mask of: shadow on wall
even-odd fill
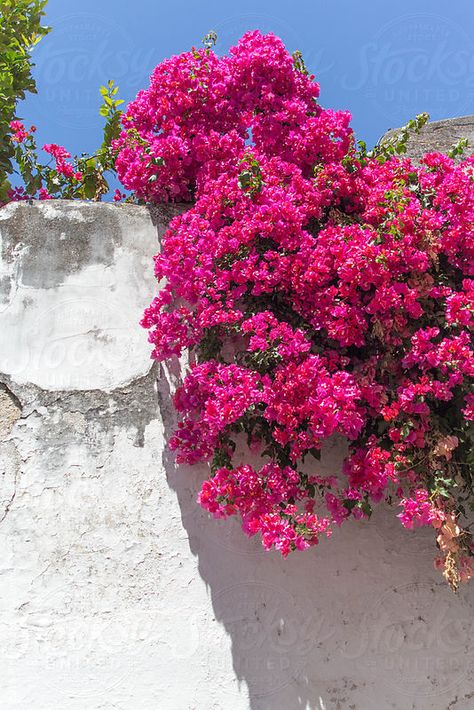
[[[431,531],[422,529],[413,534],[403,530],[392,511],[380,509],[370,522],[350,522],[334,533],[333,538],[304,553],[295,553],[285,560],[277,552],[265,552],[257,539],[247,539],[236,520],[218,521],[209,518],[195,502],[204,469],[175,465],[173,453],[165,446],[162,460],[171,487],[176,491],[192,554],[198,557],[200,575],[209,588],[216,621],[224,626],[231,640],[235,683],[222,690],[222,708],[233,707],[240,694],[248,693],[251,710],[435,710],[468,710],[474,663],[469,651],[472,623],[473,589],[464,588],[456,598],[432,567],[434,548]],[[166,440],[171,436],[176,421],[170,397],[178,371],[160,375],[158,389]],[[336,440],[324,450],[320,467],[326,472],[339,469],[345,446]],[[209,662],[213,667],[219,657],[226,658],[227,646],[221,650],[213,648]]]

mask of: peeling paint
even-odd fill
[[[6,349],[0,356],[0,632],[2,640],[2,707],[6,710],[52,710],[233,710],[469,710],[474,679],[472,646],[473,586],[454,596],[432,568],[432,541],[403,530],[391,511],[378,509],[369,525],[354,520],[316,548],[284,560],[276,553],[264,553],[257,540],[246,538],[235,521],[211,521],[195,502],[206,467],[177,466],[166,445],[176,421],[170,398],[179,376],[179,367],[152,366],[146,335],[133,325],[155,291],[150,259],[159,247],[159,238],[176,208],[168,205],[150,212],[144,207],[50,202],[10,206],[0,210],[0,232],[5,256],[0,268],[11,275],[13,297],[0,318]],[[70,260],[45,271],[49,229],[64,243],[79,238]],[[324,451],[320,465],[326,472],[339,468],[346,448],[336,439]],[[123,313],[128,308],[123,341],[115,329]],[[54,361],[48,346],[59,342],[62,355]],[[109,308],[104,319],[95,318],[103,306]],[[64,260],[65,249],[49,258]]]
[[[0,384],[0,439],[5,439],[10,434],[14,424],[21,417],[21,404],[18,399],[9,389],[6,384]]]

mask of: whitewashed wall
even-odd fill
[[[172,211],[161,208],[153,216],[143,207],[57,202],[8,205],[0,210],[1,265],[0,276],[0,468],[0,661],[2,710],[264,710],[471,710],[474,705],[474,668],[472,648],[473,586],[454,596],[432,567],[433,545],[431,531],[405,532],[389,511],[379,510],[370,523],[351,523],[318,548],[283,559],[244,537],[237,525],[210,520],[194,501],[205,469],[176,467],[165,445],[175,420],[169,396],[175,377],[152,365],[145,333],[136,324],[155,290],[151,260]],[[336,441],[324,451],[321,467],[328,472],[339,469],[344,443]]]

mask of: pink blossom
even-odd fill
[[[401,506],[400,520],[406,528],[431,525],[438,530],[451,513],[456,515],[469,479],[465,474],[466,452],[472,445],[474,350],[472,341],[474,254],[474,156],[457,162],[439,153],[429,153],[417,166],[409,158],[383,154],[367,155],[356,150],[348,112],[323,108],[317,101],[320,86],[298,68],[278,37],[248,31],[225,57],[200,48],[163,61],[153,72],[149,87],[140,92],[124,114],[116,164],[121,183],[143,201],[190,202],[189,210],[172,219],[154,261],[159,290],[142,318],[156,359],[165,360],[190,352],[192,364],[174,400],[181,419],[170,444],[180,462],[212,461],[213,475],[203,483],[199,503],[216,517],[239,516],[246,534],[260,534],[264,548],[274,547],[284,554],[310,546],[347,519],[369,517],[373,505],[385,499]],[[330,437],[344,437],[350,446],[340,477],[317,476],[315,461]],[[237,445],[260,451],[261,466],[253,467],[236,458]],[[48,147],[63,173],[69,171],[68,154],[59,146]],[[471,556],[471,533],[463,531],[458,558]],[[441,499],[431,500],[439,480],[443,482]],[[458,470],[463,483],[452,484],[452,470]]]

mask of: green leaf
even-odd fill
[[[89,175],[85,177],[84,182],[84,194],[87,199],[93,199],[96,194],[98,185],[97,178],[97,174],[92,174],[94,175]]]
[[[31,56],[31,50],[51,29],[42,24],[46,2],[37,0],[0,0],[0,95],[1,99],[0,108],[0,184],[4,184],[7,176],[12,171],[11,160],[14,154],[14,148],[10,141],[5,140],[10,134],[9,122],[16,118],[16,108],[18,101],[23,99],[27,92],[36,93],[36,86],[31,71],[33,64]]]

